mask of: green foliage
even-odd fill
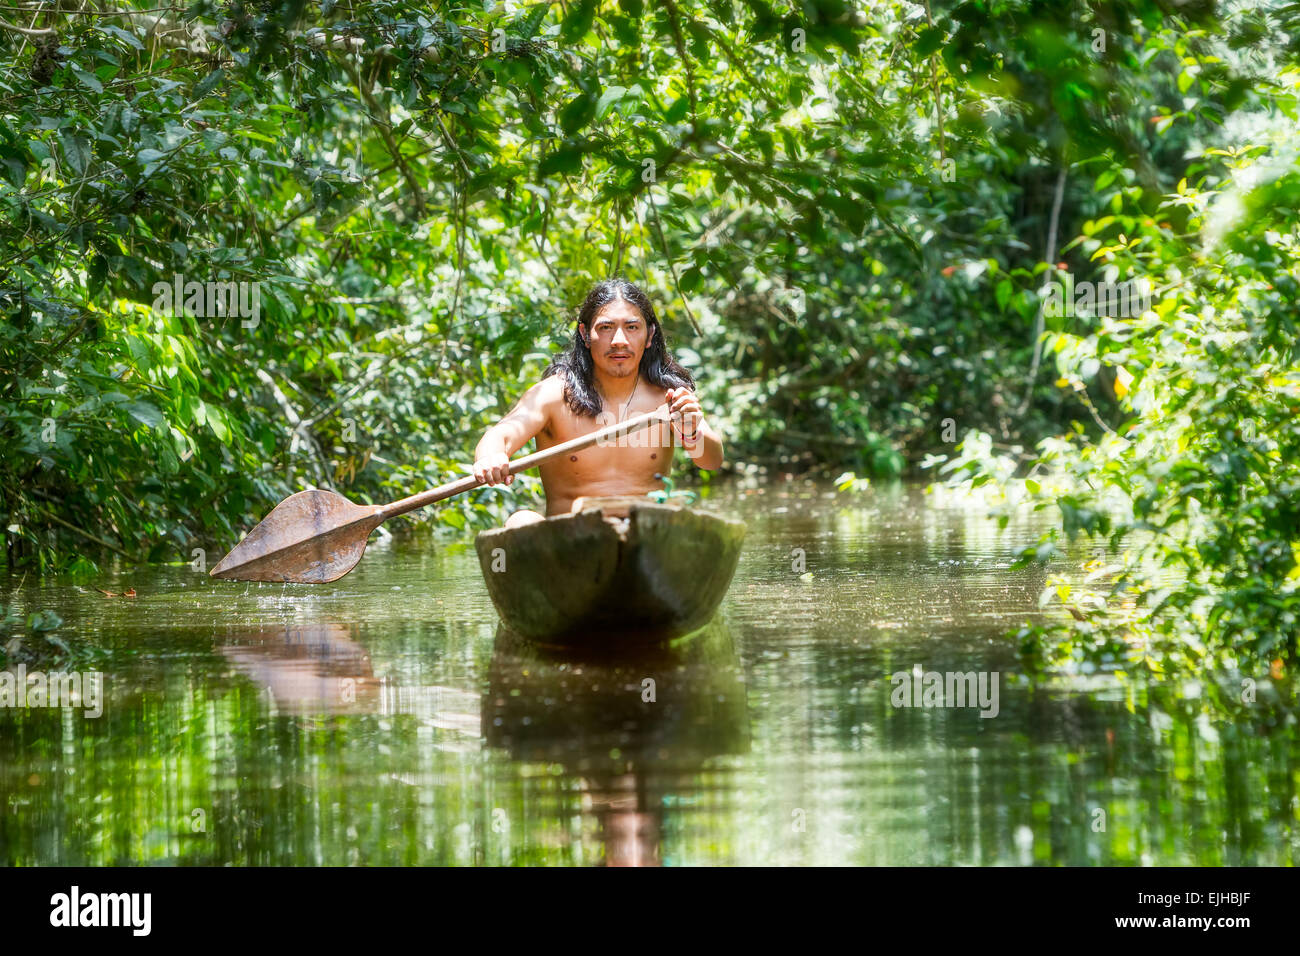
[[[755,334],[743,323],[688,346],[699,312],[719,321],[718,292],[800,256],[790,237],[806,227],[819,244],[869,222],[860,199],[879,205],[883,194],[858,162],[826,154],[836,140],[815,75],[851,74],[864,34],[884,31],[831,0],[791,17],[764,6],[746,20],[729,4],[601,9],[595,4],[431,13],[419,4],[265,4],[154,25],[153,13],[50,17],[49,33],[0,32],[11,66],[0,87],[0,236],[0,299],[9,318],[0,335],[4,368],[1,499],[9,563],[67,570],[83,550],[155,561],[191,561],[196,549],[219,553],[276,499],[307,484],[335,486],[365,501],[400,495],[462,471],[474,439],[540,372],[551,349],[569,333],[573,305],[595,277],[629,270],[658,297],[665,323],[701,377],[705,398],[719,405],[739,364],[722,358]],[[457,528],[497,519],[511,495],[486,490],[438,509],[439,519]],[[185,282],[251,286],[257,315],[189,295]],[[862,420],[869,466],[898,473],[905,465],[888,434]],[[736,424],[738,452],[766,446],[765,426],[787,412],[785,399],[759,404],[759,431]],[[700,225],[712,209],[734,209],[736,240],[700,246]],[[749,69],[754,55],[780,60],[779,95]],[[723,50],[727,69],[704,69]]]
[[[1157,212],[1184,211],[1188,233],[1175,238],[1164,224],[1121,207],[1121,214],[1086,223],[1075,245],[1114,274],[1146,276],[1154,285],[1153,307],[1134,317],[1099,318],[1080,331],[1048,333],[1063,388],[1110,390],[1116,395],[1117,424],[1094,441],[1079,426],[1070,437],[1042,440],[1025,477],[1016,478],[1018,462],[992,454],[988,435],[970,434],[945,470],[972,487],[992,481],[1005,507],[1027,502],[1060,510],[1061,531],[1103,540],[1112,554],[1130,548],[1084,610],[1059,596],[1079,622],[1054,647],[1031,629],[1021,633],[1030,656],[1048,661],[1138,662],[1160,673],[1175,663],[1198,667],[1237,667],[1255,676],[1272,661],[1295,665],[1300,628],[1300,376],[1297,371],[1296,300],[1300,270],[1300,215],[1290,198],[1300,186],[1292,138],[1300,73],[1290,72],[1276,123],[1259,131],[1260,142],[1233,150],[1207,149],[1195,166],[1196,182],[1181,181]],[[1050,558],[1055,530],[1022,551],[1022,561]]]

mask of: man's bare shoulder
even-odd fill
[[[529,391],[537,394],[539,400],[549,403],[562,403],[564,394],[564,380],[562,375],[557,374],[546,377],[531,387]]]
[[[549,376],[529,387],[520,398],[518,406],[534,414],[541,413],[548,417],[560,409],[564,403],[564,388],[561,376]]]

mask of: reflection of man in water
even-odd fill
[[[573,798],[580,795],[583,859],[591,861],[596,840],[604,865],[662,865],[665,853],[697,852],[695,843],[669,852],[662,847],[666,832],[680,834],[685,827],[700,825],[702,817],[694,810],[686,820],[665,796],[707,791],[709,784],[700,778],[710,758],[749,751],[749,722],[743,669],[724,619],[717,619],[679,648],[613,652],[606,657],[545,652],[502,627],[498,630],[480,714],[486,746],[505,750],[516,763],[561,765],[573,787],[562,787],[558,807],[550,802],[556,781],[549,777],[544,784],[545,801],[533,801],[528,826],[552,833],[575,812]],[[646,676],[656,679],[656,698],[650,702],[641,694]],[[526,789],[538,785],[530,775],[519,780]],[[710,848],[703,851],[713,857],[727,851]],[[705,826],[720,825],[711,817]]]
[[[580,309],[575,336],[568,351],[557,357],[538,384],[531,387],[507,416],[487,431],[476,448],[473,474],[486,484],[510,484],[514,478],[507,473],[509,457],[535,437],[538,451],[590,433],[606,425],[665,407],[672,418],[671,429],[656,425],[616,443],[599,444],[539,466],[547,501],[547,515],[568,513],[579,497],[641,495],[661,487],[655,475],[669,473],[674,445],[680,444],[700,469],[714,470],[724,461],[721,437],[703,418],[690,373],[672,358],[652,305],[641,290],[623,279],[611,279],[594,286]],[[535,511],[520,511],[509,517],[507,528],[543,519]]]
[[[648,810],[646,806],[645,781],[643,774],[633,771],[617,777],[584,778],[585,789],[592,801],[592,811],[598,819],[599,837],[604,849],[604,866],[662,866],[660,853],[662,809]]]

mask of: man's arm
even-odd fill
[[[724,462],[724,452],[721,437],[703,418],[702,410],[694,393],[686,388],[668,390],[667,397],[673,429],[687,454],[700,469],[715,470]]]
[[[515,477],[507,472],[510,457],[547,426],[549,419],[549,408],[558,379],[553,377],[532,386],[524,395],[509,414],[486,432],[476,447],[473,474],[485,484],[511,484]]]

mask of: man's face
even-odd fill
[[[580,329],[586,337],[597,369],[613,377],[633,375],[638,368],[651,334],[640,311],[631,303],[618,299],[604,306],[593,321],[590,330],[580,324]]]

